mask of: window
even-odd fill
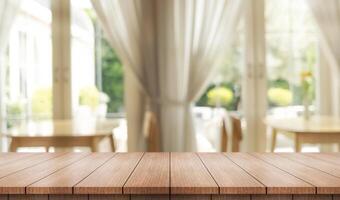
[[[72,94],[73,116],[76,118],[116,118],[119,122],[119,127],[115,129],[114,134],[117,147],[117,151],[127,151],[127,131],[124,111],[123,92],[123,66],[115,51],[111,47],[102,30],[95,12],[89,0],[71,0],[71,14],[72,20],[71,31],[72,39],[71,48]]]
[[[239,109],[241,101],[241,83],[244,65],[244,54],[245,40],[244,23],[242,20],[237,28],[237,33],[234,41],[231,48],[224,58],[222,62],[218,67],[217,72],[214,76],[213,80],[207,89],[201,97],[196,103],[196,106],[221,107],[231,111],[234,111]]]
[[[13,120],[34,119],[44,119],[52,117],[52,74],[51,39],[51,12],[49,0],[26,0],[21,2],[21,7],[18,15],[13,25],[10,33],[8,47],[5,58],[4,89],[5,91],[4,100],[8,122],[7,126],[12,126]]]
[[[241,108],[241,91],[242,79],[245,63],[245,41],[244,20],[241,20],[237,29],[237,33],[234,39],[235,39],[231,47],[223,59],[220,65],[219,65],[212,81],[202,96],[196,103],[196,107],[193,109],[196,117],[195,130],[197,131],[198,145],[198,151],[218,151],[220,147],[220,140],[219,129],[221,121],[221,113],[225,113],[225,110],[232,111],[239,111]]]
[[[318,41],[317,30],[306,2],[302,0],[266,0],[266,58],[267,66],[268,88],[268,99],[270,108],[291,106],[293,112],[297,107],[303,104],[304,95],[308,95],[312,104],[315,100],[315,81],[314,77],[318,54]],[[305,75],[312,76],[309,80],[310,87],[308,90],[308,94],[304,94],[304,88],[302,87],[301,78]]]
[[[90,1],[78,1],[72,0],[72,7],[72,85],[73,105],[75,116],[91,115],[96,117],[117,116],[121,116],[124,111],[123,104],[123,70],[122,65],[117,55],[104,36],[95,12],[91,5]],[[81,71],[81,76],[78,75]]]

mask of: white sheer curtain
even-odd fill
[[[332,69],[333,73],[331,73],[333,76],[333,91],[331,96],[334,98],[332,101],[333,102],[332,109],[334,116],[340,116],[340,53],[340,0],[305,0],[309,5],[317,23],[319,27],[320,31],[322,50],[324,51],[323,54],[326,58],[328,63]]]
[[[142,150],[143,145],[142,128],[142,112],[146,109],[156,113],[160,128],[161,151],[194,151],[196,147],[196,140],[194,132],[192,114],[191,110],[193,103],[203,92],[215,68],[223,54],[230,44],[239,18],[243,9],[243,0],[167,0],[163,1],[151,0],[91,0],[111,44],[121,58],[127,73],[125,77],[126,104],[128,123],[128,143],[130,151]],[[137,84],[142,94],[138,93]]]
[[[4,88],[3,90],[4,82],[4,69],[3,65],[4,63],[3,58],[5,50],[7,45],[8,39],[10,32],[11,26],[13,23],[16,15],[19,9],[20,3],[21,0],[1,0],[0,3],[0,82],[0,128],[3,128],[2,119],[4,115],[5,110],[3,101],[4,95]]]
[[[0,3],[0,53],[4,53],[3,52],[6,47],[9,34],[11,26],[13,23],[16,15],[19,9],[20,3],[21,0],[1,0]]]

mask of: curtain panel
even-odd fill
[[[332,71],[329,75],[333,75],[332,94],[332,114],[336,116],[340,116],[340,0],[329,0],[325,1],[321,0],[305,0],[309,6],[317,24],[319,28],[321,44],[321,48],[326,60],[330,66]]]
[[[160,151],[196,151],[196,141],[192,110],[193,103],[204,91],[216,67],[221,60],[232,41],[235,30],[243,9],[244,0],[167,0],[163,1],[151,0],[91,0],[109,41],[121,59],[125,68],[125,93],[128,127],[128,146],[130,151],[144,150],[145,145],[142,133],[143,113],[149,111],[155,113],[160,131]]]
[[[21,0],[1,0],[0,3],[0,55],[4,52],[6,47],[8,38],[10,31],[11,26],[13,23],[16,15],[19,9],[20,3]]]
[[[1,0],[0,3],[0,82],[0,130],[5,127],[2,119],[4,116],[5,112],[4,93],[4,89],[3,87],[5,82],[4,79],[4,54],[7,46],[9,34],[10,34],[11,27],[19,10],[21,0]]]

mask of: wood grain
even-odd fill
[[[315,169],[283,157],[276,154],[270,153],[272,154],[265,153],[267,154],[261,153],[251,153],[256,157],[265,161],[291,174],[317,187],[317,194],[336,194],[340,193],[340,179],[319,170]]]
[[[219,193],[222,194],[265,194],[266,190],[264,186],[255,179],[234,163],[227,158],[223,154],[209,153],[198,153],[199,157],[200,157],[210,173],[219,186]]]
[[[267,194],[313,194],[316,192],[313,186],[285,172],[269,164],[262,160],[256,158],[248,154],[242,153],[229,153],[231,154],[226,154],[226,156],[246,171],[267,187]]]
[[[37,153],[32,156],[20,158],[15,162],[12,162],[4,165],[0,167],[0,178],[2,178],[16,172],[33,166],[48,160],[51,159],[61,156],[66,153],[51,153],[47,154],[43,153]]]
[[[294,195],[294,198],[292,199],[297,200],[332,200],[332,195]]]
[[[134,171],[129,179],[124,186],[124,194],[170,194],[169,186],[170,187],[170,153],[145,153],[145,154]]]
[[[70,164],[77,161],[86,156],[90,153],[69,153],[64,155],[48,160],[40,164],[25,169],[0,179],[0,193],[11,194],[25,194],[25,187],[51,174],[60,169],[61,169]]]
[[[249,195],[212,195],[212,200],[251,200],[251,196]]]
[[[337,155],[339,154],[337,153],[306,153],[303,155],[311,157],[324,161],[335,164],[340,165],[340,159]]]
[[[171,194],[218,194],[219,190],[217,185],[199,158],[195,153],[171,153]]]
[[[9,195],[9,200],[48,200],[48,195],[22,195],[12,194],[14,195]]]
[[[0,200],[19,199],[60,199],[125,200],[177,200],[281,200],[302,200],[306,199],[317,200],[340,200],[338,195],[331,194],[340,194],[340,165],[336,164],[340,158],[340,154],[282,154],[248,153],[137,153],[39,153],[26,156],[19,156],[17,162],[12,159],[13,155],[0,154],[0,159],[6,157],[10,161],[0,166],[0,176]]]
[[[72,187],[91,174],[95,170],[102,165],[107,161],[115,155],[112,153],[94,153],[79,161],[66,167],[35,183],[31,185],[26,188],[26,193],[31,194],[72,194]]]
[[[322,161],[322,160],[307,156],[307,155],[299,153],[281,153],[277,155],[279,155],[287,158],[293,161],[322,171],[337,177],[339,178],[340,176],[340,165],[335,164],[333,163]]]
[[[49,195],[49,200],[88,200],[88,195],[70,195],[64,194],[66,195]]]
[[[211,195],[171,195],[171,200],[211,200]]]
[[[33,156],[36,154],[32,153],[0,153],[0,166],[6,164],[13,162],[14,162],[25,157]]]
[[[170,200],[170,195],[131,195],[131,196],[130,200]]]
[[[136,166],[138,162],[142,157],[143,153],[119,153],[99,168],[89,176],[83,180],[74,187],[74,193],[79,194],[123,194],[123,187],[129,177]]]
[[[130,200],[130,196],[128,195],[91,195],[93,194],[89,195],[89,200]]]
[[[293,199],[292,195],[252,195],[251,199],[254,200],[291,200]]]

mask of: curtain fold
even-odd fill
[[[91,0],[110,43],[120,57],[127,72],[131,73],[125,77],[126,93],[125,97],[128,123],[128,139],[129,151],[143,150],[142,123],[142,116],[146,109],[156,114],[161,134],[160,137],[161,151],[196,151],[196,143],[192,107],[195,100],[202,94],[217,66],[225,54],[232,41],[236,26],[243,10],[244,0],[167,0],[163,1],[151,0]]]
[[[333,84],[332,88],[333,92],[332,109],[334,115],[340,117],[340,54],[340,0],[329,0],[325,1],[321,0],[305,0],[309,6],[317,24],[319,28],[320,34],[321,44],[321,48],[326,59],[332,69],[333,80]]]
[[[5,111],[4,98],[4,91],[3,87],[5,82],[4,79],[4,66],[3,68],[4,60],[4,54],[6,49],[11,27],[18,12],[20,5],[21,0],[1,0],[0,3],[0,82],[0,129],[1,131],[3,127],[4,128],[2,119],[4,116]]]

